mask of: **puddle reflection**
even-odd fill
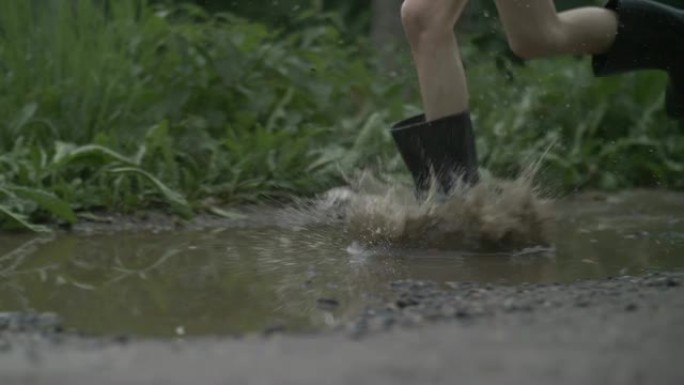
[[[392,280],[407,279],[509,283],[534,282],[565,282],[581,279],[640,273],[645,270],[682,268],[684,261],[684,195],[664,192],[632,192],[603,200],[570,200],[560,203],[557,208],[559,219],[553,233],[554,247],[530,249],[507,254],[480,254],[423,250],[362,250],[338,227],[315,226],[295,229],[266,228],[219,229],[204,232],[142,233],[124,233],[103,235],[54,235],[38,237],[27,235],[0,235],[0,311],[55,311],[64,318],[68,327],[91,333],[129,333],[148,336],[173,336],[181,331],[187,335],[232,334],[284,325],[290,330],[309,330],[338,322],[355,313],[366,304],[380,298]],[[334,298],[341,304],[337,309],[321,308],[319,298]]]

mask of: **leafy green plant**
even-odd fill
[[[68,203],[60,199],[53,194],[40,190],[17,186],[9,185],[0,185],[0,218],[4,218],[5,227],[10,228],[23,228],[38,232],[43,232],[48,231],[46,227],[30,223],[32,222],[21,212],[32,211],[37,208],[41,209],[71,224],[76,223],[76,216]]]
[[[392,175],[407,175],[386,128],[394,121],[419,112],[417,84],[407,52],[397,52],[398,62],[405,65],[392,73],[381,70],[367,41],[342,34],[339,20],[302,8],[291,21],[301,27],[278,30],[225,13],[212,14],[191,5],[167,6],[142,0],[93,1],[87,0],[45,2],[31,0],[0,3],[0,88],[12,91],[0,93],[0,114],[8,118],[0,122],[0,227],[32,226],[55,217],[70,223],[74,218],[68,211],[108,210],[129,211],[161,204],[184,218],[199,210],[231,215],[217,206],[316,193],[343,181],[342,176],[367,166]],[[570,57],[518,64],[493,56],[487,45],[469,43],[466,37],[464,46],[480,155],[483,165],[497,175],[514,176],[531,163],[540,161],[542,181],[563,191],[581,188],[617,189],[643,185],[683,188],[684,144],[682,125],[667,119],[662,111],[664,76],[652,72],[598,80],[591,77],[587,63]],[[205,205],[208,197],[217,204]]]
[[[543,156],[542,177],[562,190],[585,188],[595,188],[612,190],[637,186],[668,186],[682,189],[681,175],[684,158],[682,150],[682,124],[667,118],[662,110],[666,78],[660,73],[637,73],[605,79],[593,79],[587,62],[569,58],[558,58],[529,63],[513,72],[513,79],[506,79],[489,64],[484,63],[471,71],[472,87],[476,91],[473,108],[479,130],[478,144],[484,164],[499,175],[513,175]]]

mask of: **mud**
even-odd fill
[[[684,376],[680,361],[684,337],[684,273],[669,273],[562,284],[500,286],[460,282],[445,290],[430,282],[404,281],[392,283],[392,293],[384,305],[369,308],[355,320],[335,331],[307,335],[273,334],[269,337],[213,338],[162,340],[117,340],[109,338],[90,338],[44,330],[0,331],[0,384],[185,384],[189,383],[292,384],[442,384],[465,383],[510,384],[682,384]]]

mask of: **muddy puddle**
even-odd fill
[[[636,191],[612,196],[588,195],[553,203],[554,221],[550,233],[551,245],[533,247],[507,252],[475,252],[469,251],[368,247],[358,244],[343,227],[334,224],[286,225],[268,224],[189,231],[132,231],[113,233],[45,235],[41,236],[0,234],[0,312],[19,311],[55,312],[62,317],[67,328],[94,334],[130,334],[142,336],[172,336],[230,334],[268,330],[308,331],[334,326],[355,314],[367,304],[381,301],[389,282],[405,279],[507,283],[563,282],[620,275],[634,275],[653,270],[672,270],[684,267],[684,194]]]

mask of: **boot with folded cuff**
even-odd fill
[[[468,185],[472,185],[478,182],[479,178],[477,157],[474,136],[469,111],[427,122],[424,115],[416,116],[399,122],[392,126],[391,133],[398,149],[414,180],[419,198],[430,189],[433,179],[437,184],[438,191],[447,196],[460,179]]]

